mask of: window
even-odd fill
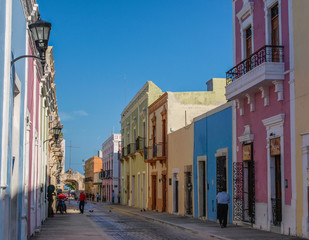
[[[247,58],[251,55],[252,51],[252,35],[251,26],[250,26],[246,29],[245,33],[246,31],[246,56]]]

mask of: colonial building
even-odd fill
[[[101,158],[97,156],[94,156],[85,161],[85,175],[84,173],[85,179],[85,193],[88,195],[93,194],[91,195],[96,195],[99,191],[98,185],[95,185],[94,182],[94,177],[95,173],[97,173],[101,172],[102,168],[102,158]]]
[[[289,22],[289,26],[292,30],[289,37],[291,42],[290,46],[291,58],[290,64],[291,74],[291,116],[294,115],[293,110],[295,106],[295,116],[294,121],[291,119],[291,129],[295,128],[295,135],[291,137],[292,143],[295,136],[295,149],[296,173],[291,173],[296,175],[296,192],[297,196],[296,203],[296,225],[297,235],[309,238],[309,220],[308,216],[309,208],[309,140],[309,113],[308,109],[309,99],[309,89],[308,82],[309,70],[308,66],[309,50],[308,44],[309,42],[309,34],[307,24],[309,20],[309,16],[307,13],[309,10],[309,2],[305,0],[293,0],[291,6],[289,3],[289,16],[292,15],[293,23]],[[293,92],[295,93],[293,97]]]
[[[148,81],[134,97],[121,113],[121,130],[122,142],[121,144],[122,148],[120,161],[121,163],[121,204],[147,209],[148,187],[147,179],[148,169],[147,165],[144,161],[144,151],[146,144],[146,140],[148,136],[148,106],[154,102],[158,97],[162,95],[162,91],[153,82]]]
[[[5,0],[1,2],[0,13],[1,18],[0,29],[1,34],[0,41],[0,73],[0,103],[0,150],[1,154],[0,161],[0,210],[2,214],[0,218],[0,239],[25,239],[34,234],[35,230],[39,228],[47,216],[48,205],[46,188],[52,183],[60,169],[59,156],[62,156],[61,147],[56,146],[55,135],[53,129],[55,125],[62,126],[58,117],[57,104],[55,90],[52,48],[49,48],[48,54],[41,52],[42,56],[45,56],[46,64],[42,64],[41,60],[30,58],[18,58],[27,55],[40,56],[28,27],[26,26],[37,21],[39,15],[37,2],[28,0],[14,1]],[[62,135],[58,139],[57,143],[61,144]]]
[[[178,197],[178,188],[174,184],[177,183],[175,179],[182,178],[182,173],[179,173],[179,169],[183,163],[178,156],[176,161],[173,150],[171,153],[168,152],[169,144],[171,144],[175,147],[173,142],[169,142],[168,134],[190,124],[196,116],[209,110],[227,101],[224,96],[226,79],[214,78],[207,82],[208,91],[200,92],[166,92],[148,107],[148,145],[147,152],[144,154],[145,160],[148,164],[149,173],[148,178],[149,185],[148,200],[148,208],[160,211],[179,212],[184,213],[184,204],[179,207],[178,200],[179,198],[183,199],[184,195],[182,191]],[[173,179],[173,190],[168,187],[167,182],[169,178]],[[172,208],[166,202],[173,203]],[[188,147],[178,151],[188,150]],[[173,163],[171,166],[170,162],[170,158]],[[169,194],[173,192],[173,195]]]
[[[216,221],[218,217],[217,210],[216,196],[224,187],[232,200],[233,192],[233,185],[238,184],[233,181],[233,163],[236,159],[235,137],[235,113],[234,102],[228,102],[218,107],[199,116],[194,119],[194,151],[193,155],[194,189],[194,216],[200,218]],[[233,210],[233,204],[230,200],[228,216],[228,222],[232,222]],[[189,189],[189,186],[185,186],[185,189]]]
[[[102,180],[102,197],[104,201],[110,202],[119,203],[118,195],[120,194],[120,163],[118,160],[118,153],[121,153],[121,134],[112,134],[112,136],[107,139],[102,145],[102,155],[103,153],[102,162],[102,172],[101,176]]]
[[[279,232],[285,234],[296,234],[296,199],[295,146],[293,139],[294,133],[294,112],[292,103],[294,98],[293,53],[293,28],[292,1],[274,0],[255,1],[249,0],[233,0],[233,7],[234,67],[227,72],[226,96],[228,101],[235,100],[237,104],[236,124],[237,148],[237,161],[233,165],[235,179],[234,196],[234,221],[240,223],[249,222],[256,228]]]

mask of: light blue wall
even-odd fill
[[[25,122],[24,115],[25,89],[25,77],[26,73],[25,66],[26,60],[22,59],[17,61],[11,69],[11,86],[10,107],[10,118],[9,135],[10,149],[12,145],[12,125],[13,113],[12,115],[13,107],[13,97],[15,72],[17,74],[21,83],[21,89],[20,96],[21,100],[20,105],[20,122],[19,163],[15,170],[19,172],[18,188],[17,205],[17,235],[18,239],[22,239],[21,232],[21,226],[22,208],[23,210],[22,202],[24,193],[22,188],[23,184],[23,150],[24,126]],[[26,21],[22,5],[20,0],[13,0],[12,5],[12,43],[11,53],[12,59],[26,54]],[[11,150],[10,152],[8,162],[9,162],[8,169],[9,173],[11,173],[12,169],[12,161]],[[10,178],[11,174],[8,175],[8,182],[10,182]]]
[[[228,148],[228,191],[230,195],[229,214],[229,222],[232,222],[232,107],[228,107],[228,108],[195,122],[194,123],[194,161],[193,165],[194,169],[194,207],[194,216],[198,218],[198,195],[197,170],[197,156],[207,156],[207,172],[206,187],[208,183],[209,188],[207,191],[207,209],[208,219],[211,220],[216,221],[217,217],[216,194],[216,159],[215,155],[218,149]]]
[[[3,97],[4,69],[4,64],[5,44],[5,34],[4,36],[5,30],[5,26],[6,22],[5,21],[5,17],[6,1],[4,0],[0,0],[0,153],[2,152],[2,134],[3,114]],[[0,214],[0,223],[4,223],[5,219],[4,208],[7,206],[4,206],[4,200],[0,199],[0,210],[3,214]],[[0,239],[2,239],[4,232],[5,234],[4,224],[0,224]],[[0,154],[0,175],[1,177],[1,162],[3,161]]]
[[[6,25],[5,18],[5,14],[6,4],[5,0],[0,0],[0,47],[0,152],[2,152],[2,138],[1,140],[2,134],[3,112],[3,93],[4,73],[4,63],[5,45],[5,34],[4,36],[5,30],[5,23]],[[1,162],[2,160],[0,155],[0,157],[0,175],[1,173]]]

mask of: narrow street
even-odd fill
[[[72,200],[70,205],[68,204],[68,214],[55,214],[55,218],[48,219],[42,227],[41,232],[32,237],[31,240],[37,240],[42,239],[46,240],[53,239],[106,239],[172,239],[184,240],[189,239],[218,239],[216,238],[201,236],[198,232],[188,231],[175,227],[153,221],[141,216],[137,216],[118,211],[110,205],[104,205],[101,203],[87,203],[85,207],[85,213],[82,215],[77,211],[78,203]]]
[[[121,239],[139,240],[150,239],[175,239],[184,240],[207,239],[209,240],[222,239],[226,240],[231,239],[235,240],[246,239],[254,240],[265,239],[282,240],[295,239],[303,239],[254,229],[247,227],[242,227],[230,224],[227,228],[221,229],[217,223],[210,221],[203,221],[199,219],[152,211],[142,211],[139,209],[118,205],[113,205],[102,203],[86,203],[85,214],[80,214],[78,210],[78,202],[72,201],[68,206],[68,210],[67,214],[55,214],[55,218],[49,218],[42,226],[41,230],[32,237],[31,240],[78,239],[88,239],[95,240],[104,239],[108,240]]]

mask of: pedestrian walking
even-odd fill
[[[86,195],[82,190],[79,197],[79,206],[80,212],[82,215],[84,211],[84,207],[86,200]]]
[[[97,202],[99,202],[99,195],[98,191],[96,195],[97,199]]]
[[[114,196],[115,198],[114,194],[114,190],[112,190],[112,203],[114,203]]]
[[[230,199],[229,195],[226,191],[226,187],[223,187],[221,192],[218,193],[216,197],[218,205],[218,215],[219,221],[221,228],[223,228],[227,226],[227,222],[228,206]]]

